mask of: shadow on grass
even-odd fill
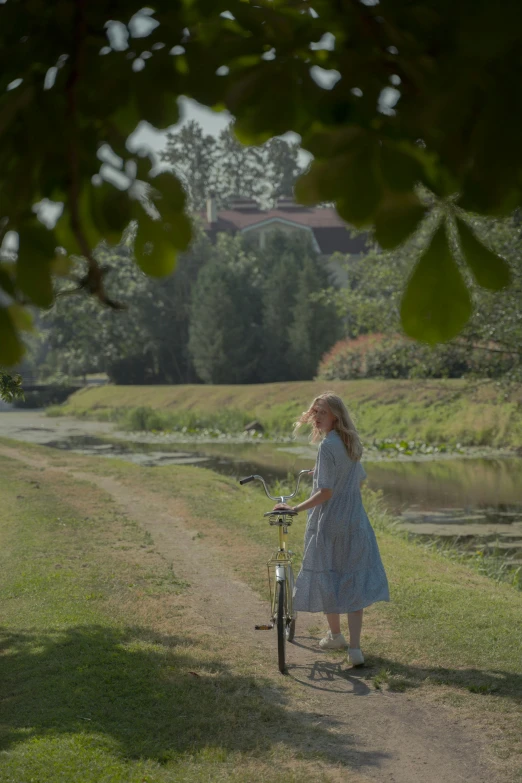
[[[423,684],[443,685],[480,694],[489,694],[505,698],[516,704],[522,704],[522,675],[493,668],[484,670],[468,667],[454,668],[436,667],[426,668],[403,665],[385,658],[373,658],[371,662],[373,671],[387,671],[389,675],[389,690],[402,691],[412,688],[418,687]]]
[[[290,747],[304,758],[322,758],[358,768],[379,767],[388,754],[356,749],[353,738],[336,734],[336,721],[325,719],[322,727],[317,727],[314,716],[286,708],[284,694],[270,682],[231,672],[219,659],[201,661],[197,656],[199,641],[185,637],[163,636],[144,628],[134,627],[120,631],[101,626],[83,626],[62,631],[34,632],[11,632],[0,628],[0,680],[2,687],[0,706],[0,750],[4,751],[32,738],[69,736],[79,734],[92,736],[94,742],[109,742],[118,756],[128,759],[150,759],[161,763],[216,747],[264,756],[282,744]]]
[[[522,704],[522,675],[497,669],[482,670],[474,668],[450,668],[438,667],[426,668],[404,665],[383,657],[369,656],[363,667],[347,668],[345,656],[340,661],[334,653],[326,660],[318,660],[306,665],[289,665],[289,673],[296,680],[307,687],[334,692],[348,692],[356,696],[367,696],[386,682],[388,691],[402,692],[419,687],[424,684],[443,685],[478,694],[493,695],[506,698],[516,704]]]

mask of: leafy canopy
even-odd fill
[[[7,366],[18,362],[24,350],[19,332],[30,328],[29,306],[49,308],[54,299],[53,275],[70,275],[69,254],[83,256],[88,270],[80,288],[116,309],[119,303],[105,296],[103,274],[92,252],[102,238],[114,244],[132,219],[139,223],[135,249],[137,263],[148,275],[167,276],[192,237],[183,188],[175,177],[166,173],[154,177],[149,156],[130,155],[127,139],[142,119],[161,130],[178,122],[178,96],[189,96],[214,109],[227,109],[235,116],[235,134],[242,143],[259,145],[290,130],[302,135],[302,146],[315,157],[309,171],[297,182],[296,197],[305,204],[332,201],[345,221],[357,227],[375,225],[378,242],[389,250],[413,233],[434,203],[441,218],[413,273],[402,303],[402,324],[409,335],[429,341],[448,340],[460,330],[470,313],[470,273],[478,285],[497,290],[510,282],[508,265],[479,240],[465,211],[502,216],[522,204],[521,102],[516,100],[521,61],[522,5],[506,0],[491,4],[474,0],[383,0],[379,2],[313,0],[158,0],[153,11],[132,0],[90,3],[86,0],[7,0],[0,4],[0,237],[11,230],[20,236],[16,260],[0,262],[0,362]],[[46,199],[62,207],[56,225],[47,228],[40,205]],[[456,224],[460,254],[447,237]],[[99,173],[102,149],[114,152]],[[419,183],[434,196],[428,200],[419,196]]]

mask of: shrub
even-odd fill
[[[432,346],[411,340],[399,335],[385,335],[376,333],[362,336],[355,339],[345,339],[338,342],[323,357],[319,365],[317,379],[322,380],[349,380],[361,378],[457,378],[469,374],[494,378],[499,377],[513,369],[518,359],[512,355],[479,348],[471,349],[463,342],[453,342]],[[489,345],[485,348],[495,349],[494,345]]]

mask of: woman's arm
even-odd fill
[[[325,502],[331,498],[333,493],[332,489],[319,489],[316,493],[306,500],[296,506],[292,509],[298,512],[307,510],[321,504]]]
[[[290,509],[298,512],[307,510],[323,503],[330,499],[333,493],[332,489],[319,489],[316,493],[306,500],[299,504],[292,507],[285,503],[284,504],[280,503],[274,506],[274,510]]]

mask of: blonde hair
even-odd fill
[[[310,406],[308,410],[304,411],[294,425],[294,436],[303,424],[310,424],[312,427],[311,442],[316,442],[320,440],[324,437],[322,432],[316,427],[313,415],[313,409],[317,402],[321,401],[325,402],[335,418],[333,429],[338,433],[346,448],[348,454],[351,459],[355,461],[360,460],[363,452],[363,447],[355,426],[345,405],[339,396],[330,391],[326,391],[315,398]]]

